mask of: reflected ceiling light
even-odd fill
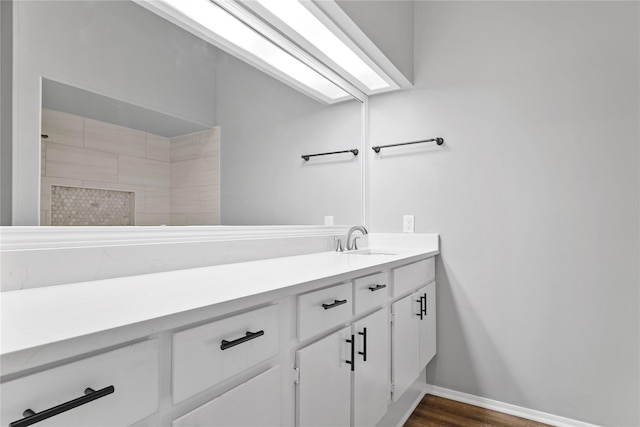
[[[328,101],[335,101],[351,97],[348,93],[305,64],[264,37],[222,8],[208,0],[164,0],[164,2],[180,13],[247,53],[300,83]]]
[[[262,6],[300,35],[338,65],[362,83],[371,91],[375,91],[390,88],[390,84],[373,69],[355,52],[348,46],[297,0],[255,0]]]

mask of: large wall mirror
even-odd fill
[[[14,3],[16,21],[14,95],[19,101],[14,109],[14,151],[18,170],[14,172],[14,225],[320,225],[330,215],[336,224],[354,224],[362,221],[362,159],[350,153],[304,160],[301,155],[361,148],[362,103],[353,97],[334,104],[323,103],[253,67],[131,1],[32,1]]]

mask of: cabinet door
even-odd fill
[[[419,371],[421,371],[436,354],[436,282],[432,283],[420,289],[417,293],[418,297],[423,297],[427,300],[422,303],[426,306],[424,315],[420,322],[420,337],[419,342],[420,348],[419,352],[420,356]]]
[[[354,324],[353,331],[356,343],[356,363],[354,371],[354,427],[371,427],[377,424],[386,412],[389,399],[389,371],[390,365],[389,361],[390,353],[388,310],[384,308],[379,310]]]
[[[213,427],[217,426],[224,427],[240,426],[245,427],[269,427],[280,426],[281,422],[280,411],[280,374],[279,367],[274,367],[188,413],[172,422],[172,427]]]
[[[350,425],[351,389],[351,365],[345,362],[351,360],[351,343],[346,341],[352,341],[351,327],[346,327],[296,352],[296,357],[300,375],[297,391],[298,405],[297,418],[299,427],[316,426],[328,426],[337,427]]]
[[[420,300],[418,294],[414,293],[392,304],[392,308],[394,315],[394,320],[392,326],[392,377],[395,388],[392,400],[397,401],[400,397],[418,377],[419,373],[419,344]]]

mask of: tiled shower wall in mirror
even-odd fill
[[[51,225],[51,185],[121,191],[134,193],[134,225],[219,225],[219,169],[220,133],[218,128],[183,136],[169,138],[57,111],[42,109],[42,138],[41,165],[41,225]],[[104,226],[113,222],[106,220]]]
[[[171,225],[216,225],[220,223],[220,171],[219,164],[220,142],[220,128],[216,127],[211,130],[170,138],[170,164],[171,168],[170,185],[170,203]]]

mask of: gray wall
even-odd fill
[[[12,147],[12,48],[12,17],[13,1],[0,1],[0,225],[11,225],[11,201]]]
[[[444,136],[446,145],[390,149],[371,157],[371,227],[378,232],[401,232],[402,214],[416,214],[416,231],[441,233],[442,255],[437,267],[438,295],[438,355],[427,371],[428,383],[600,425],[639,426],[639,232],[640,2],[415,2],[415,89],[370,99],[370,144]]]
[[[332,215],[336,224],[343,225],[361,223],[361,155],[357,157],[347,154],[315,158],[305,162],[300,155],[335,151],[361,147],[361,103],[355,100],[333,105],[320,104],[263,73],[226,54],[220,54],[218,62],[216,104],[218,123],[221,127],[221,225],[286,225],[323,224],[324,215]]]
[[[17,166],[13,172],[14,204],[14,225],[36,225],[38,220],[38,203],[40,95],[40,81],[42,76],[134,104],[147,107],[210,127],[215,124],[215,48],[130,1],[42,1],[22,1],[14,3],[17,13],[17,30],[15,34],[16,57],[14,86],[15,94],[20,100],[15,111],[14,156]]]

